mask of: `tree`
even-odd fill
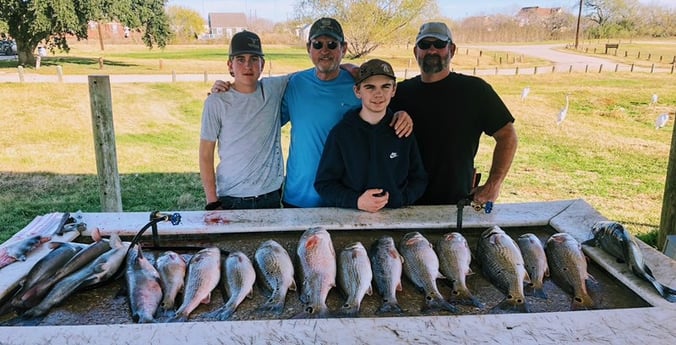
[[[165,47],[169,33],[168,22],[164,10],[164,0],[21,0],[0,0],[0,21],[7,22],[9,34],[16,40],[20,65],[32,65],[36,62],[33,53],[38,45],[44,42],[52,50],[57,48],[64,51],[69,51],[67,37],[74,37],[78,39],[86,39],[89,21],[97,22],[115,20],[130,28],[142,30],[144,43],[151,48],[155,46]]]
[[[412,22],[419,22],[423,17],[428,18],[434,17],[433,13],[437,13],[437,2],[432,0],[301,0],[296,3],[296,20],[301,23],[311,23],[321,17],[332,17],[340,22],[348,43],[348,58],[357,58],[367,55],[381,45],[396,40],[398,35]]]
[[[588,11],[587,16],[591,21],[596,23],[597,27],[590,32],[591,35],[598,37],[616,37],[623,34],[633,34],[635,29],[634,19],[637,18],[637,13],[640,6],[637,0],[584,0],[585,7]]]
[[[199,13],[191,9],[179,6],[169,6],[166,11],[172,34],[172,41],[188,41],[197,39],[199,35],[205,32],[206,21],[201,16]]]

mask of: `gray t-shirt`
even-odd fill
[[[281,135],[280,110],[281,102],[289,76],[263,78],[259,80],[257,90],[249,94],[244,94],[232,89],[227,92],[215,93],[207,97],[202,114],[201,139],[209,141],[218,141],[219,162],[216,171],[217,196],[247,197],[263,194],[280,189],[284,176],[284,170],[280,139]]]

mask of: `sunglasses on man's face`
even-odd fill
[[[435,49],[442,49],[448,46],[449,42],[449,41],[436,40],[432,41],[426,41],[422,40],[417,43],[417,47],[420,49],[425,50],[430,49],[431,46],[434,46]]]
[[[312,47],[317,50],[321,50],[324,46],[324,42],[318,41],[315,41],[311,42]],[[326,47],[331,50],[333,50],[337,48],[339,44],[335,41],[330,41],[326,42]]]

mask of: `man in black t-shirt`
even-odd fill
[[[429,180],[426,191],[416,203],[420,205],[453,204],[473,193],[473,201],[480,204],[496,200],[516,152],[517,140],[513,117],[503,102],[489,84],[480,78],[450,72],[450,61],[457,50],[447,25],[439,22],[430,22],[422,25],[416,39],[416,44],[413,51],[420,68],[420,75],[397,84],[397,92],[390,105],[393,111],[406,110],[412,118],[420,151]],[[496,140],[489,176],[485,183],[473,190],[474,170],[474,159],[478,149],[480,138],[483,132]]]

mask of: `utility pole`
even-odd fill
[[[580,0],[579,5],[579,9],[578,13],[576,29],[575,44],[575,48],[577,51],[579,43],[580,27],[581,18],[582,6],[583,0]]]

